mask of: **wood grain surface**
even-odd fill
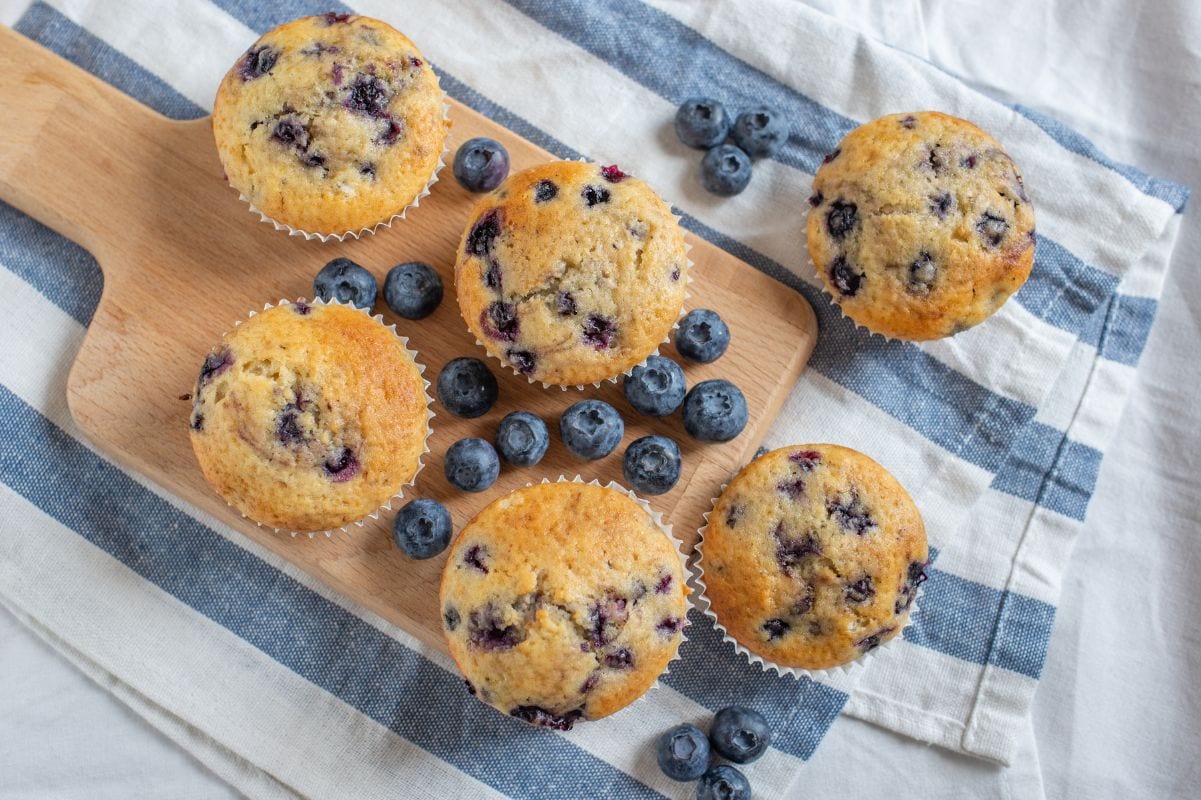
[[[458,186],[447,167],[428,198],[404,220],[361,241],[323,244],[280,233],[251,214],[224,180],[208,120],[170,121],[7,28],[0,27],[0,99],[6,118],[0,144],[0,197],[85,247],[98,259],[104,274],[104,291],[70,376],[67,402],[79,428],[109,459],[150,479],[433,646],[444,649],[437,612],[437,584],[443,558],[410,562],[391,545],[391,513],[331,538],[291,538],[242,520],[205,484],[188,442],[188,401],[202,358],[232,324],[267,302],[311,296],[312,277],[328,259],[347,255],[371,270],[381,283],[389,267],[403,260],[426,260],[443,275],[448,290],[440,309],[420,323],[396,319],[380,301],[378,308],[418,350],[431,382],[446,361],[465,354],[486,358],[457,313],[452,277],[455,249],[474,198]],[[597,396],[617,406],[627,421],[626,443],[653,432],[676,438],[684,454],[684,472],[675,490],[650,500],[690,548],[703,512],[723,481],[750,457],[807,360],[817,337],[813,311],[800,295],[711,244],[689,234],[695,276],[688,308],[712,307],[726,319],[732,331],[731,349],[713,365],[684,365],[689,383],[722,376],[737,383],[748,399],[750,422],[740,437],[726,444],[701,444],[686,436],[678,416],[659,421],[637,415],[626,403],[617,384],[584,391],[540,388],[487,360],[500,381],[500,400],[489,414],[473,421],[455,418],[436,402],[430,453],[414,494],[436,498],[451,509],[456,529],[490,501],[524,484],[562,475],[621,481],[621,448],[598,463],[574,460],[557,439],[557,417],[572,401]],[[552,427],[552,446],[540,466],[524,469],[504,468],[497,484],[487,492],[469,495],[450,488],[443,475],[442,456],[449,445],[467,435],[491,439],[502,415],[519,408],[536,412]],[[553,156],[459,103],[451,102],[452,149],[471,136],[490,135],[506,145],[516,171]]]

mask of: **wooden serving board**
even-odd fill
[[[447,291],[440,309],[421,322],[399,320],[380,301],[378,307],[419,352],[431,382],[445,362],[462,354],[486,358],[458,314],[452,278],[456,248],[474,198],[456,184],[448,167],[421,206],[377,236],[325,245],[276,231],[249,211],[223,177],[208,118],[186,122],[171,121],[18,34],[0,25],[0,105],[6,109],[0,145],[0,197],[91,251],[104,271],[104,291],[69,378],[68,403],[77,425],[100,450],[284,557],[330,586],[434,646],[443,648],[436,600],[442,557],[416,563],[403,557],[391,543],[391,513],[334,537],[290,538],[241,519],[207,486],[195,462],[188,438],[189,400],[202,358],[228,327],[265,303],[310,296],[314,273],[331,258],[346,255],[370,269],[381,283],[389,267],[403,260],[425,260],[442,273]],[[588,395],[605,399],[624,412],[626,443],[653,432],[674,437],[684,454],[682,479],[672,491],[650,500],[690,548],[703,512],[725,479],[751,456],[812,352],[816,336],[815,314],[802,296],[704,240],[689,236],[695,268],[689,306],[714,308],[727,320],[734,336],[728,353],[713,365],[684,365],[689,383],[716,376],[732,379],[747,396],[751,420],[740,437],[726,444],[702,444],[687,437],[678,416],[658,421],[632,412],[616,384],[565,392],[530,384],[488,359],[500,383],[500,400],[488,415],[471,421],[451,416],[435,401],[434,434],[415,492],[447,504],[458,528],[490,501],[529,482],[566,475],[621,481],[621,448],[602,461],[584,463],[568,454],[557,437],[557,416],[571,403]],[[527,469],[504,468],[495,488],[470,495],[451,488],[443,477],[442,456],[451,443],[469,435],[492,439],[501,416],[519,408],[539,413],[552,429],[552,445],[541,465]],[[451,101],[452,149],[471,136],[489,135],[506,145],[515,171],[554,157],[463,105]]]

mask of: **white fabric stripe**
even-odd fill
[[[788,76],[787,83],[814,100],[858,121],[877,117],[884,108],[893,112],[928,108],[935,97],[940,110],[970,119],[1000,140],[1020,166],[1037,211],[1039,228],[1083,259],[1116,275],[1125,274],[1138,243],[1155,238],[1175,213],[1169,205],[1134,188],[1123,176],[1063,148],[1030,120],[968,88],[964,83],[897,50],[871,45],[852,30],[827,16],[804,6],[796,8],[796,17],[805,19],[807,51],[798,58],[795,30],[787,25],[758,25],[757,20],[777,18],[778,4],[769,0],[752,0],[734,5],[700,5],[682,0],[650,0],[655,5],[774,77]],[[1079,222],[1079,198],[1118,197],[1122,202],[1105,204],[1110,217]],[[883,87],[871,82],[872,71],[863,69],[863,60],[877,65],[890,78],[886,97],[881,94]],[[749,36],[757,47],[744,47]]]
[[[145,698],[133,687],[101,669],[84,653],[68,644],[36,620],[16,607],[5,602],[5,597],[0,594],[0,605],[80,672],[113,695],[141,718],[199,761],[243,795],[264,800],[297,800],[301,796],[277,781],[261,769],[240,758],[217,742]]]
[[[0,483],[0,517],[27,520],[25,535],[0,537],[0,585],[9,601],[63,640],[90,655],[98,668],[127,683],[129,676],[147,700],[226,745],[240,757],[267,768],[274,777],[301,794],[317,797],[391,797],[392,765],[404,763],[421,772],[420,797],[458,797],[469,786],[473,797],[497,797],[501,795],[376,723],[273,660],[220,625],[201,616],[128,569]],[[211,702],[217,697],[237,714],[220,713]],[[355,753],[355,769],[345,769],[346,754]],[[346,739],[332,740],[330,730],[345,731]],[[60,587],[54,596],[41,590],[46,584]],[[281,733],[286,737],[288,747],[277,746]],[[95,618],[107,621],[102,629],[94,625]],[[78,608],[89,608],[89,615],[78,614]]]
[[[916,739],[960,751],[965,748],[964,738],[968,736],[967,713],[974,707],[982,667],[903,640],[897,644],[895,657],[881,658],[865,676],[844,709],[849,715],[885,726]],[[1016,673],[1005,673],[1013,676],[1015,686],[1023,681],[1033,689],[1038,682]],[[1003,762],[1008,754],[990,752],[978,754]]]
[[[167,3],[133,2],[98,5],[90,0],[49,0],[48,4],[166,82],[201,108],[211,109],[218,85],[226,72],[257,35],[211,3],[192,0],[171,0]]]

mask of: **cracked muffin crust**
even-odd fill
[[[268,217],[305,232],[327,234],[353,233],[391,219],[416,199],[435,175],[447,133],[443,96],[434,73],[412,41],[385,23],[367,17],[332,13],[297,19],[266,33],[232,66],[219,87],[213,110],[213,127],[221,160],[230,184]]]
[[[952,335],[975,325],[994,313],[1024,282],[1032,269],[1035,246],[1034,214],[1015,163],[996,140],[970,122],[934,111],[884,116],[853,129],[825,159],[814,179],[807,226],[808,252],[828,292],[850,319],[874,332],[899,339],[928,340]]]
[[[667,204],[646,184],[615,167],[567,161],[548,163],[516,174],[478,203],[470,215],[459,249],[454,278],[461,312],[472,334],[483,343],[489,354],[534,380],[566,386],[593,383],[612,378],[643,362],[663,342],[680,315],[686,292],[688,260],[682,231]]]
[[[641,697],[676,655],[687,610],[685,578],[675,544],[639,504],[621,491],[589,484],[559,482],[526,487],[491,503],[463,528],[452,544],[442,576],[440,597],[444,632],[451,652],[473,695],[498,710],[537,725],[568,730],[576,720],[603,718]]]
[[[204,360],[193,397],[190,441],[206,479],[229,504],[254,521],[280,529],[303,532],[328,530],[362,518],[382,506],[417,474],[427,435],[427,394],[417,365],[398,338],[380,323],[350,306],[298,303],[271,307],[234,328]]]
[[[791,446],[772,451],[751,462],[730,482],[714,506],[703,533],[700,560],[709,608],[733,639],[766,661],[789,668],[824,669],[848,663],[895,636],[905,625],[918,586],[924,581],[928,555],[924,525],[918,510],[899,482],[876,462],[856,451],[833,444]]]

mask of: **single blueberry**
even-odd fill
[[[848,261],[844,255],[838,255],[831,264],[829,271],[830,280],[839,293],[845,296],[855,296],[859,290],[865,274],[857,272],[852,264]]]
[[[560,434],[564,444],[574,455],[585,460],[595,460],[605,457],[615,450],[624,435],[624,424],[620,415],[614,407],[604,401],[589,399],[572,404],[560,417]]]
[[[771,740],[771,731],[766,719],[762,714],[750,708],[739,706],[731,706],[722,709],[715,715],[709,736],[712,747],[721,756],[735,763],[744,764],[757,760],[767,749]]]
[[[711,148],[723,142],[729,133],[730,121],[726,111],[720,102],[707,98],[694,97],[684,101],[677,111],[675,118],[675,128],[677,135],[683,143],[690,147],[701,149]]]
[[[468,254],[482,257],[490,253],[493,247],[494,240],[499,236],[501,223],[499,209],[492,209],[479,217],[466,238],[466,250]]]
[[[323,463],[323,467],[330,480],[336,483],[341,483],[349,480],[357,475],[360,470],[360,464],[353,451],[344,447],[335,455]]]
[[[597,350],[607,349],[612,346],[617,327],[616,323],[611,319],[595,313],[587,315],[584,321],[582,337],[585,343]]]
[[[296,116],[288,116],[279,120],[271,134],[271,138],[287,146],[291,146],[303,151],[308,148],[310,139],[308,130],[302,125]]]
[[[827,214],[827,226],[830,236],[837,240],[845,238],[858,223],[858,212],[856,204],[838,199],[833,202]]]
[[[475,137],[463,143],[457,150],[453,164],[453,174],[460,184],[470,192],[487,192],[496,188],[508,176],[510,165],[509,156],[504,146],[496,140],[486,137]]]
[[[447,363],[440,372],[436,381],[436,393],[440,402],[451,413],[464,418],[476,418],[488,412],[496,401],[498,394],[498,383],[486,364],[479,359],[470,357],[459,357]]]
[[[370,272],[348,258],[340,257],[330,261],[319,271],[314,280],[313,289],[316,296],[326,301],[335,300],[361,308],[370,309],[375,305],[378,289],[376,280]]]
[[[556,310],[560,315],[567,316],[575,316],[578,312],[577,301],[572,293],[568,291],[559,291],[556,296]]]
[[[937,267],[932,256],[926,252],[921,252],[918,256],[909,266],[907,273],[907,289],[915,294],[922,295],[928,294],[937,274]]]
[[[708,768],[710,745],[704,733],[694,725],[681,724],[667,730],[658,739],[656,749],[658,764],[666,776],[677,781],[691,781],[700,778]]]
[[[461,490],[471,492],[481,492],[491,487],[499,475],[500,463],[496,452],[491,443],[479,438],[465,438],[452,445],[445,455],[444,469],[447,481]]]
[[[731,144],[723,144],[710,149],[702,159],[700,175],[702,185],[707,191],[720,196],[731,196],[739,194],[749,184],[752,174],[751,158],[740,148]]]
[[[529,412],[517,411],[504,416],[498,427],[496,437],[496,448],[502,457],[511,464],[520,467],[527,467],[535,465],[544,457],[549,445],[549,435],[547,427],[541,418]]]
[[[393,537],[398,548],[411,559],[427,559],[439,554],[448,546],[452,533],[452,523],[450,514],[446,507],[434,500],[427,498],[419,498],[411,501],[402,507],[394,520]]]
[[[767,635],[769,642],[780,638],[790,630],[791,626],[786,620],[776,618],[766,620],[761,627]]]
[[[991,247],[998,247],[1003,240],[1009,228],[1009,223],[1000,216],[986,211],[980,218],[976,226],[979,233]]]
[[[384,284],[384,298],[386,303],[393,312],[406,319],[417,320],[427,317],[437,309],[443,298],[443,283],[441,277],[427,264],[420,262],[405,262],[394,267],[387,273]]]
[[[637,439],[628,446],[623,458],[623,473],[626,480],[634,490],[645,494],[658,495],[670,491],[679,480],[681,469],[681,455],[678,445],[671,439],[657,434]]]
[[[697,791],[697,800],[751,800],[751,790],[750,783],[740,771],[733,767],[723,764],[712,767],[701,777]]]
[[[586,206],[591,207],[600,204],[609,202],[611,198],[611,194],[609,190],[603,187],[589,184],[584,187],[581,191],[581,197],[585,200]]]
[[[541,180],[535,186],[535,201],[539,203],[547,202],[555,198],[558,193],[558,186],[549,180]]]
[[[518,373],[522,375],[527,375],[533,372],[536,366],[536,359],[533,353],[523,350],[511,349],[505,352],[505,358]]]
[[[694,309],[683,318],[675,335],[676,350],[684,357],[696,363],[710,363],[722,356],[728,347],[730,340],[729,328],[717,313],[708,309]]]
[[[625,396],[632,407],[638,412],[651,416],[661,417],[674,413],[683,402],[686,390],[686,382],[682,368],[674,361],[665,357],[656,355],[648,358],[645,364],[635,367],[624,380],[623,387]]]
[[[685,396],[683,415],[685,430],[692,436],[703,441],[725,442],[735,438],[744,428],[748,419],[748,409],[744,395],[733,383],[724,379],[710,379],[697,384]]]
[[[787,140],[789,132],[782,116],[774,110],[764,105],[738,114],[731,131],[734,142],[751,157],[761,158],[774,156]]]
[[[275,65],[280,55],[280,51],[266,45],[249,49],[240,62],[238,67],[241,78],[245,81],[256,79],[268,73]]]
[[[376,76],[359,73],[351,85],[344,103],[348,109],[376,117],[384,117],[391,93],[386,84]]]
[[[854,603],[862,603],[867,601],[876,595],[873,578],[869,575],[867,575],[855,582],[847,585],[845,589],[845,596],[848,601]]]
[[[520,326],[516,308],[513,304],[502,302],[493,302],[481,312],[480,321],[481,326],[487,336],[491,338],[509,342],[515,341],[519,332]]]

